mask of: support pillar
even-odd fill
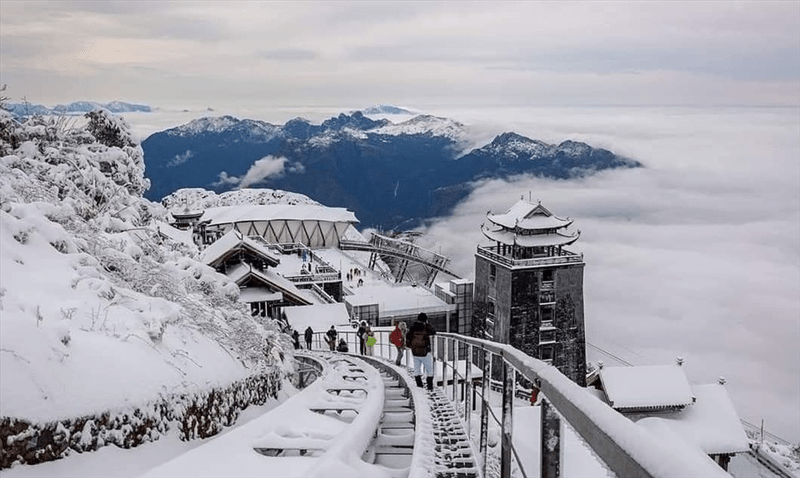
[[[511,365],[505,359],[503,362],[503,392],[502,413],[501,444],[501,466],[500,477],[511,477],[512,451],[513,413],[513,405],[515,378],[515,371]]]
[[[481,416],[480,443],[480,452],[482,459],[482,476],[486,476],[486,471],[488,455],[487,451],[488,441],[488,401],[491,390],[489,381],[491,373],[491,352],[487,352],[482,349],[483,357],[482,397]]]
[[[540,476],[548,478],[559,478],[561,474],[561,421],[559,416],[555,410],[549,403],[546,398],[542,398],[541,403],[541,472]]]
[[[457,342],[454,338],[451,343],[452,347],[452,360],[451,358],[452,366],[452,376],[453,380],[452,389],[452,401],[456,404],[458,403],[457,382],[457,368],[459,347]]]
[[[472,345],[466,345],[466,350],[467,354],[466,359],[464,395],[465,422],[467,430],[467,434],[471,439],[471,419],[472,411],[471,413],[472,397],[471,391],[472,387],[472,354],[473,350]]]

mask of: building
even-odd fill
[[[436,297],[447,304],[455,306],[455,312],[451,314],[450,327],[449,331],[465,335],[470,335],[472,324],[473,298],[473,292],[474,286],[473,281],[466,279],[453,279],[445,283],[436,283],[434,290]]]
[[[520,200],[503,214],[487,214],[488,224],[481,225],[483,234],[493,244],[477,247],[472,335],[512,345],[529,355],[552,364],[579,385],[584,386],[586,381],[584,312],[583,303],[583,256],[565,249],[579,238],[580,232],[570,233],[565,230],[573,223],[570,219],[562,219],[554,215],[542,205]]]
[[[313,302],[290,281],[270,270],[280,264],[280,260],[276,255],[261,244],[235,231],[230,231],[205,249],[201,255],[201,262],[224,274],[240,288],[240,300],[249,305],[253,316],[279,318],[282,306],[309,305]]]
[[[590,390],[596,389],[596,395],[620,413],[647,429],[657,436],[663,435],[667,440],[678,436],[681,441],[694,444],[726,471],[733,455],[749,451],[749,443],[738,415],[724,386],[725,380],[721,378],[718,383],[697,385],[690,384],[684,372],[683,360],[679,358],[676,365],[633,366],[627,367],[605,367],[601,364],[589,380]]]
[[[202,217],[204,243],[208,244],[233,229],[249,237],[261,236],[266,242],[273,244],[302,244],[310,248],[337,248],[347,229],[358,222],[354,214],[344,208],[336,208],[317,205],[300,205],[270,204],[268,205],[245,205],[214,207],[205,210]]]

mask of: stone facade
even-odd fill
[[[476,254],[473,336],[509,344],[536,358],[551,361],[559,370],[581,386],[585,386],[586,365],[584,316],[583,311],[583,262],[531,267],[512,267]]]

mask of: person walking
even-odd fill
[[[404,354],[405,348],[405,338],[407,330],[407,327],[404,321],[399,321],[394,329],[390,335],[390,341],[397,349],[397,356],[395,362],[396,365],[400,366]]]
[[[366,351],[365,336],[367,323],[365,321],[361,321],[359,326],[357,330],[357,335],[359,343],[359,351],[361,355],[365,355]]]
[[[330,328],[326,333],[326,340],[328,343],[330,351],[335,351],[337,343],[336,340],[338,335],[333,324]]]
[[[311,350],[312,346],[313,332],[312,327],[308,326],[304,333],[304,336],[308,351],[309,350]]]
[[[293,330],[292,335],[293,343],[295,350],[296,350],[300,349],[299,334],[298,330]]]
[[[428,323],[428,316],[424,313],[420,313],[415,321],[409,329],[406,335],[406,343],[412,352],[415,374],[415,380],[418,387],[423,387],[422,376],[422,367],[425,370],[427,387],[429,391],[433,391],[434,372],[432,350],[430,338],[437,333],[434,328]]]
[[[374,356],[374,346],[376,342],[375,336],[374,332],[368,324],[365,332],[366,354],[368,356]]]

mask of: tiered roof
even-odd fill
[[[565,246],[573,243],[580,237],[580,232],[570,233],[561,230],[566,228],[574,222],[570,218],[563,219],[556,216],[539,203],[533,204],[525,200],[521,200],[516,203],[506,212],[502,214],[487,214],[487,218],[491,224],[482,226],[482,232],[490,240],[504,244],[530,247]]]

